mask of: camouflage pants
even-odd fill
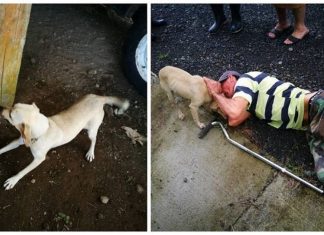
[[[310,124],[307,131],[307,137],[310,150],[314,158],[315,166],[315,171],[320,181],[324,183],[324,91],[321,90],[315,94],[310,103],[310,108],[309,112]]]

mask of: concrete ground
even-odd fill
[[[281,173],[229,143],[219,128],[212,129],[205,138],[201,139],[197,137],[199,130],[193,121],[188,108],[188,102],[184,100],[179,103],[186,117],[183,121],[179,120],[175,109],[171,107],[166,95],[162,92],[156,80],[152,85],[152,197],[151,201],[152,231],[303,231],[320,231],[324,229],[324,199],[322,195],[300,184],[293,179]],[[252,144],[234,129],[227,129],[231,138],[257,152],[261,151]],[[207,122],[214,117],[201,108],[202,121]],[[273,157],[267,156],[271,160],[275,161]]]

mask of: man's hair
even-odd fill
[[[228,76],[231,75],[235,76],[237,79],[241,76],[241,74],[235,71],[227,71],[225,72],[221,75],[221,76],[218,81],[221,82],[225,81],[226,79],[227,81]]]

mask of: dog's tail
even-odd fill
[[[108,104],[112,106],[117,106],[118,108],[119,109],[115,109],[114,112],[116,115],[120,115],[124,113],[129,107],[130,103],[128,102],[130,101],[124,98],[122,98],[111,96],[106,96],[105,99],[105,104]]]

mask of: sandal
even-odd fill
[[[285,43],[284,44],[289,46],[292,45],[296,44],[304,39],[308,36],[309,36],[309,32],[308,32],[301,38],[297,38],[292,35],[288,36],[289,37],[285,40],[287,40],[287,39],[291,41],[292,43],[289,44]]]
[[[284,34],[290,31],[291,30],[293,30],[293,28],[291,25],[286,28],[281,30],[280,30],[276,28],[274,28],[267,34],[270,39],[276,39],[280,37]],[[270,33],[274,34],[274,37],[270,37],[269,34]]]

